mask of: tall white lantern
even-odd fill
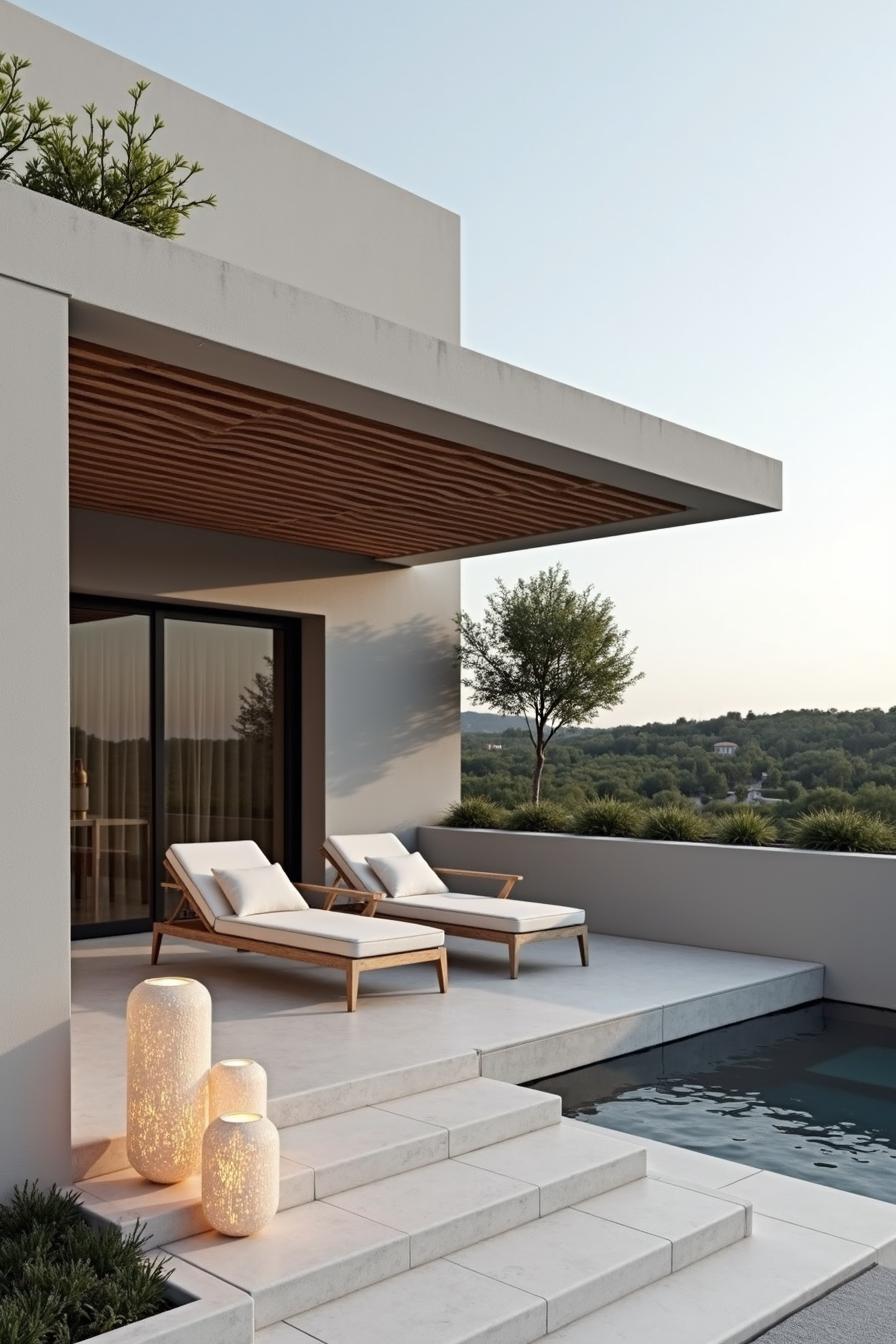
[[[180,977],[159,977],[146,980],[133,989],[127,1001],[127,1154],[130,1165],[149,1181],[174,1184],[200,1169],[203,1134],[207,1121],[208,1077],[211,1060],[211,998],[205,987],[196,980]]]
[[[251,1113],[267,1116],[267,1076],[263,1067],[255,1061],[242,1058],[232,1058],[219,1061],[212,1067],[209,1077],[209,1122],[224,1114]]]
[[[260,1231],[276,1214],[279,1202],[279,1133],[271,1121],[259,1114],[238,1113],[224,1115],[212,1120],[205,1132],[202,1149],[202,1208],[212,1228],[228,1236],[248,1236]]]

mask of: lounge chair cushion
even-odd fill
[[[383,887],[366,860],[368,855],[386,858],[408,856],[408,850],[393,833],[344,835],[329,836],[324,845],[347,871],[354,874],[356,889],[379,892]]]
[[[214,868],[213,873],[235,914],[240,917],[257,914],[308,909],[308,904],[290,880],[280,864],[272,864],[265,868],[255,867],[240,869],[228,869]]]
[[[419,852],[388,858],[368,856],[367,862],[388,896],[395,898],[448,893],[449,889]]]
[[[270,866],[270,860],[253,840],[243,841],[219,841],[179,843],[168,848],[166,857],[208,923],[213,926],[216,917],[225,917],[234,913],[212,871],[214,867],[225,869],[265,868]]]
[[[424,896],[404,898],[388,902],[388,915],[396,917],[418,919],[424,922],[428,919],[506,932],[522,933],[585,924],[584,910],[557,905],[456,893],[451,892],[444,896]],[[386,913],[381,904],[380,913]]]
[[[443,931],[409,923],[398,928],[394,923],[353,914],[309,909],[307,911],[219,918],[215,922],[215,932],[351,958],[370,957],[443,946],[444,941]]]

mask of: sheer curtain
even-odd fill
[[[88,811],[91,818],[146,821],[150,815],[150,765],[149,618],[138,614],[98,618],[75,611],[70,631],[70,686],[71,762],[82,759],[88,775]],[[89,828],[72,826],[74,893],[80,900],[86,881],[101,883],[104,918],[111,913],[105,899],[119,898],[116,914],[123,918],[147,913],[146,833],[138,825],[100,830],[102,872],[93,873]],[[74,914],[76,921],[96,918],[96,911],[78,905]]]
[[[273,742],[273,631],[265,628],[168,619],[165,623],[165,842],[254,838],[269,856],[272,852],[274,793]]]

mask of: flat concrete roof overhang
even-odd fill
[[[776,510],[781,504],[780,462],[191,251],[8,184],[0,184],[0,274],[70,296],[71,497],[73,505],[324,548],[399,564],[433,561]]]

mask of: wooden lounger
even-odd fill
[[[170,919],[153,923],[151,962],[156,965],[164,935],[338,969],[345,972],[347,1011],[356,1011],[360,975],[366,971],[434,961],[441,993],[447,990],[447,963],[443,931],[413,923],[404,937],[382,936],[379,925],[363,915],[321,910],[291,911],[236,917],[210,870],[264,867],[269,861],[254,842],[227,841],[177,845],[169,849],[163,862],[170,881],[162,885],[181,897]],[[329,898],[337,894],[334,888],[300,882],[294,884],[300,892],[315,892]],[[372,913],[377,905],[372,893],[364,911]]]
[[[404,856],[409,852],[394,834],[383,834],[329,837],[322,848],[324,857],[337,873],[336,893],[325,897],[325,908],[331,908],[340,897],[364,904],[366,914],[372,908],[378,919],[418,920],[458,937],[502,943],[509,948],[510,978],[518,978],[521,947],[528,943],[566,938],[577,938],[582,966],[588,966],[588,933],[584,910],[555,905],[508,899],[521,875],[441,868],[433,870],[442,878],[492,880],[502,884],[495,897],[469,895],[453,891],[446,894],[391,898],[374,889],[378,882],[365,859]]]

